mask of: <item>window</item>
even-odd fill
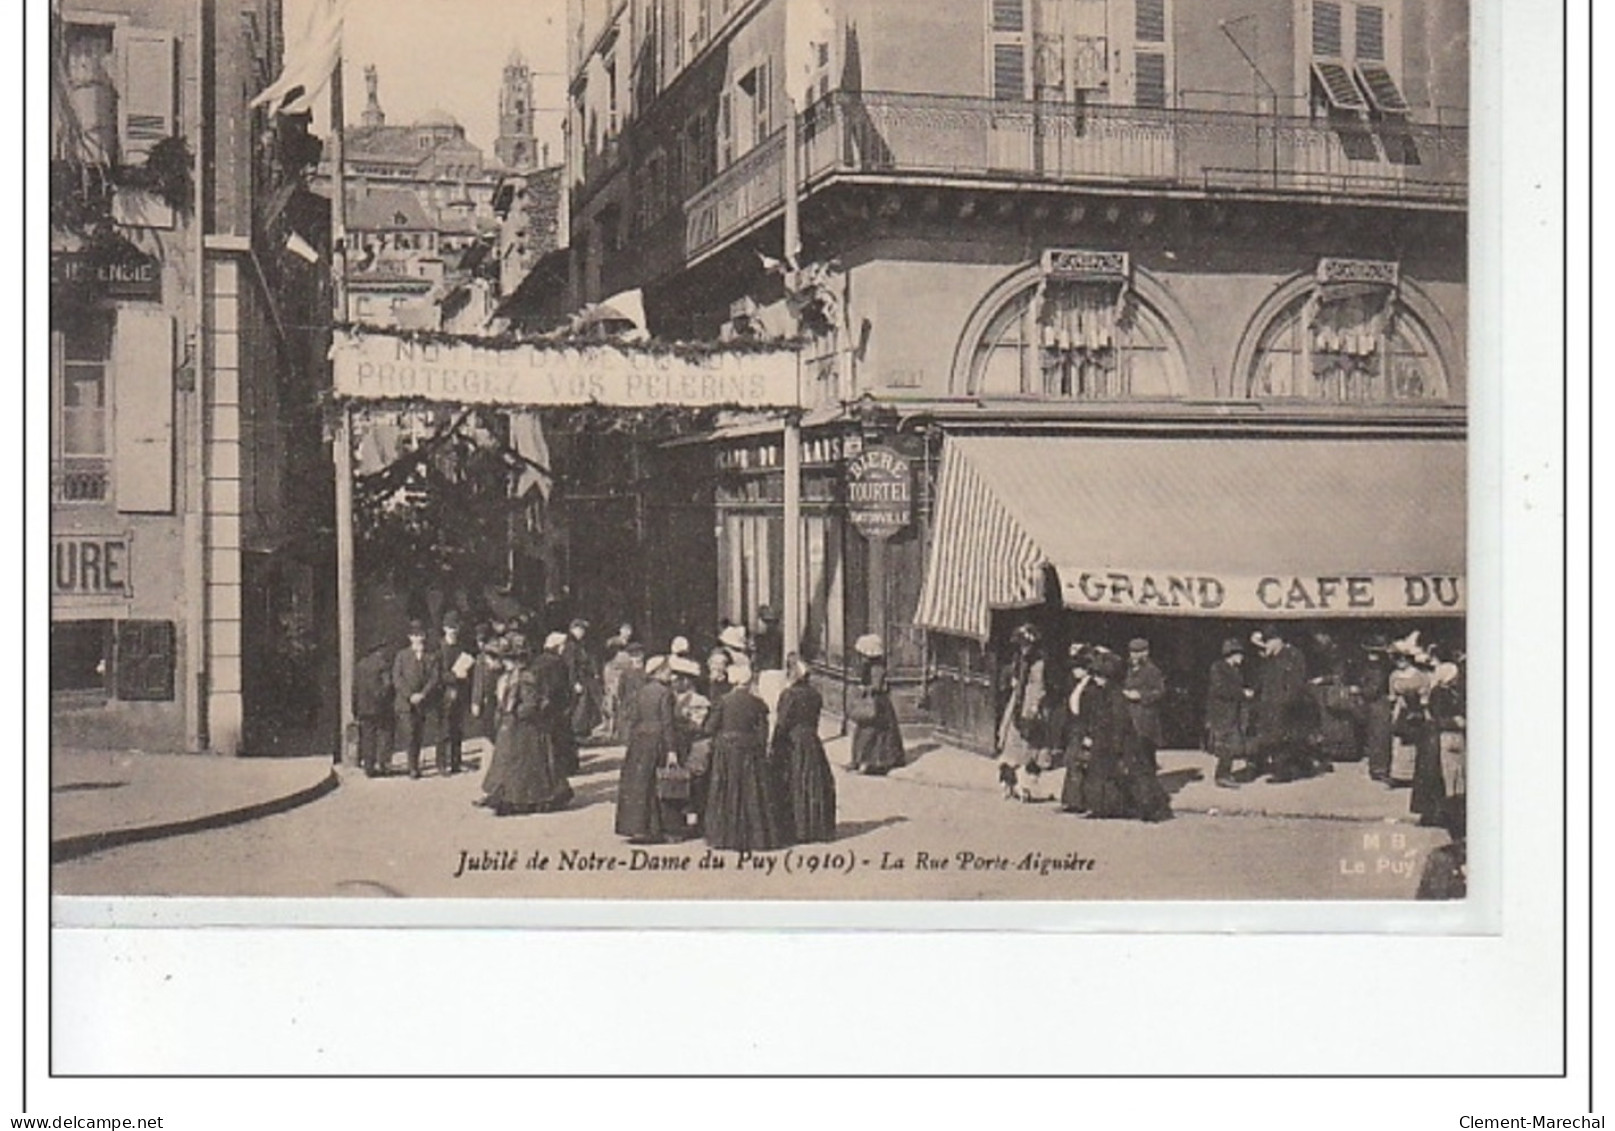
[[[114,34],[111,25],[68,24],[62,29],[69,114],[53,114],[52,119],[60,133],[59,142],[64,156],[70,154],[93,160],[110,161],[115,157],[118,137],[117,98],[114,78]]]
[[[1176,396],[1184,386],[1182,354],[1160,316],[1119,281],[1068,281],[1052,279],[1027,288],[1004,306],[987,327],[972,359],[969,394],[979,396],[1036,397],[1061,400],[1103,400]]]
[[[52,692],[98,693],[104,697],[109,690],[113,647],[113,622],[109,620],[53,621],[50,627],[50,688]]]
[[[1135,41],[1142,43],[1166,43],[1166,7],[1165,0],[1136,0],[1135,21]]]
[[[1347,404],[1393,404],[1447,399],[1450,395],[1447,378],[1427,329],[1398,299],[1393,287],[1327,287],[1299,296],[1276,317],[1259,342],[1249,379],[1249,395],[1255,399],[1295,399]]]
[[[1342,58],[1342,12],[1340,3],[1317,0],[1313,8],[1312,39],[1312,53],[1314,57]]]
[[[60,449],[62,457],[103,461],[108,453],[108,365],[111,354],[111,318],[92,316],[62,335]]]
[[[1024,101],[1029,97],[1028,48],[1025,30],[1026,23],[1025,0],[991,0],[989,19],[990,41],[988,88],[993,98],[1002,101]]]
[[[1165,108],[1167,103],[1166,57],[1163,53],[1138,51],[1135,56],[1135,100],[1138,107]]]
[[[1356,58],[1359,63],[1374,61],[1383,62],[1385,58],[1385,19],[1384,8],[1377,6],[1359,5],[1356,10]]]
[[[172,701],[175,696],[176,629],[172,621],[85,620],[52,622],[50,642],[51,692],[92,693],[128,701]]]

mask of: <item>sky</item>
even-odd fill
[[[343,52],[346,114],[349,126],[358,124],[365,102],[364,66],[374,63],[379,72],[379,99],[389,124],[407,125],[435,108],[447,111],[465,127],[467,138],[491,159],[497,132],[498,97],[503,66],[513,46],[518,48],[535,74],[536,131],[540,143],[549,143],[552,162],[562,159],[561,130],[565,100],[566,0],[349,0]],[[286,0],[284,18],[288,39],[295,37],[315,0]],[[315,128],[322,133],[328,128],[327,96],[315,118]]]

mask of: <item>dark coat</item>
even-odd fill
[[[545,727],[545,695],[533,669],[520,670],[508,680],[498,707],[498,720],[493,757],[482,786],[495,812],[530,812],[563,807],[574,794],[555,760],[553,742]]]
[[[1222,658],[1214,662],[1209,669],[1206,696],[1205,725],[1208,735],[1214,739],[1238,735],[1242,732],[1247,698],[1242,673],[1239,668]]]
[[[832,772],[819,735],[819,727],[823,704],[821,693],[810,683],[803,681],[789,685],[782,691],[777,704],[777,716],[770,748],[770,756],[777,784],[781,789],[781,809],[787,816],[792,841],[800,843],[834,840],[836,828],[836,790]]]
[[[569,774],[577,773],[579,766],[579,755],[571,727],[572,697],[570,678],[565,662],[558,653],[546,651],[535,657],[530,669],[541,692],[542,700],[542,724],[551,737],[557,763],[562,772]]]
[[[447,712],[464,712],[470,703],[471,680],[475,670],[474,664],[463,679],[454,675],[454,666],[462,655],[471,655],[470,650],[459,643],[451,644],[445,642],[438,645],[438,650],[441,684],[441,706]]]
[[[1253,716],[1253,732],[1262,737],[1293,736],[1305,720],[1311,702],[1308,689],[1305,657],[1297,648],[1287,644],[1276,654],[1264,658],[1259,668]]]
[[[364,719],[384,718],[392,714],[393,696],[391,672],[392,662],[385,652],[378,648],[365,655],[356,665],[355,674],[353,710],[356,717]]]
[[[881,774],[904,764],[905,756],[900,726],[891,699],[884,662],[875,660],[866,664],[861,683],[873,700],[875,711],[874,721],[855,723],[852,744],[852,766],[856,769]]]
[[[1101,690],[1099,683],[1090,679],[1080,686],[1060,697],[1050,716],[1051,730],[1062,751],[1066,773],[1060,801],[1063,809],[1080,812],[1086,809],[1084,785],[1090,754],[1089,741],[1089,724],[1096,717]],[[1077,695],[1077,710],[1071,710],[1072,693]]]
[[[391,680],[394,690],[396,711],[401,715],[421,712],[430,706],[442,683],[442,670],[440,654],[429,646],[418,659],[410,647],[405,647],[397,653],[392,663]],[[424,696],[420,704],[411,704],[410,697],[418,692]]]
[[[713,848],[763,850],[785,847],[789,831],[784,827],[776,780],[768,761],[768,709],[765,703],[744,687],[737,687],[713,704],[705,729],[713,740],[710,781],[704,818],[706,838]]]
[[[658,680],[649,680],[638,689],[631,703],[623,703],[622,710],[627,714],[627,747],[620,777],[614,828],[618,835],[633,838],[658,838],[666,831],[657,794],[656,772],[665,763],[668,754],[678,752],[678,739],[675,728],[675,697],[670,687]]]
[[[1135,732],[1154,747],[1159,747],[1164,741],[1160,705],[1167,693],[1167,684],[1164,676],[1154,661],[1146,657],[1138,664],[1130,667],[1124,685],[1124,691],[1138,692],[1139,700],[1128,700],[1129,711]]]

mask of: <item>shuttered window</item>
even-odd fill
[[[117,623],[114,660],[114,694],[117,699],[140,701],[172,701],[175,696],[175,625],[169,621],[124,620]]]
[[[999,43],[994,45],[993,58],[992,90],[994,99],[1018,101],[1025,98],[1025,47],[1020,44]]]
[[[1163,108],[1167,105],[1166,56],[1160,52],[1141,52],[1135,54],[1136,104],[1140,107]]]
[[[126,163],[134,163],[144,159],[156,143],[175,134],[176,52],[173,38],[167,34],[131,29],[122,31],[119,35],[123,68],[119,110],[121,158]]]
[[[1359,5],[1356,10],[1356,58],[1358,62],[1373,61],[1385,61],[1385,17],[1384,10],[1381,6]]]
[[[113,444],[113,472],[117,507],[122,512],[171,513],[173,509],[174,328],[172,318],[159,308],[130,305],[119,308],[112,348]]]
[[[1135,41],[1142,43],[1164,43],[1166,39],[1166,9],[1165,0],[1136,0],[1135,19]]]
[[[1025,0],[992,0],[992,31],[1021,33],[1025,28]]]
[[[1313,6],[1312,39],[1312,52],[1315,57],[1340,58],[1342,54],[1342,13],[1341,4],[1319,0]]]

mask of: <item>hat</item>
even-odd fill
[[[882,638],[878,635],[870,633],[858,637],[854,644],[854,651],[867,658],[880,658],[884,656],[884,646]]]
[[[453,629],[458,630],[461,626],[460,618],[458,613],[455,609],[450,609],[443,615],[441,626],[444,629]]]
[[[586,630],[590,627],[590,623],[587,619],[581,618],[576,618],[571,621],[569,628],[574,629],[582,628]]]
[[[1365,639],[1362,644],[1362,650],[1369,652],[1382,652],[1388,649],[1389,645],[1388,639],[1383,634],[1372,634]]]
[[[722,630],[719,635],[719,643],[728,648],[743,651],[747,649],[746,632],[742,626],[730,625]]]
[[[1085,659],[1089,646],[1085,643],[1079,641],[1070,643],[1066,651],[1069,659],[1074,660],[1078,660]]]
[[[673,655],[668,661],[668,665],[674,673],[694,677],[699,677],[701,673],[701,666],[694,661],[682,655]]]
[[[507,633],[503,640],[503,648],[499,654],[504,658],[517,659],[524,659],[531,656],[531,649],[528,639],[524,634],[517,632]]]
[[[654,677],[667,667],[669,662],[666,656],[658,655],[649,658],[646,662],[645,667],[645,672],[647,676]]]
[[[411,636],[421,635],[422,636],[426,635],[426,629],[424,624],[420,619],[412,618],[408,623],[407,634]]]
[[[669,650],[670,654],[676,656],[683,656],[688,655],[691,649],[689,640],[683,636],[678,636],[673,639],[670,645]]]
[[[1143,638],[1133,638],[1128,645],[1128,651],[1133,654],[1146,653],[1150,650],[1149,642]]]
[[[774,610],[771,606],[765,605],[759,608],[758,613],[759,619],[765,622],[772,622],[779,620],[779,613]]]
[[[547,651],[554,650],[564,646],[567,638],[565,634],[557,632],[551,632],[545,638],[543,647]]]
[[[1221,656],[1226,657],[1232,655],[1243,653],[1243,644],[1238,638],[1227,638],[1222,642],[1221,649]]]
[[[1039,634],[1035,626],[1029,623],[1022,623],[1012,632],[1012,639],[1018,642],[1035,643],[1040,639]]]

